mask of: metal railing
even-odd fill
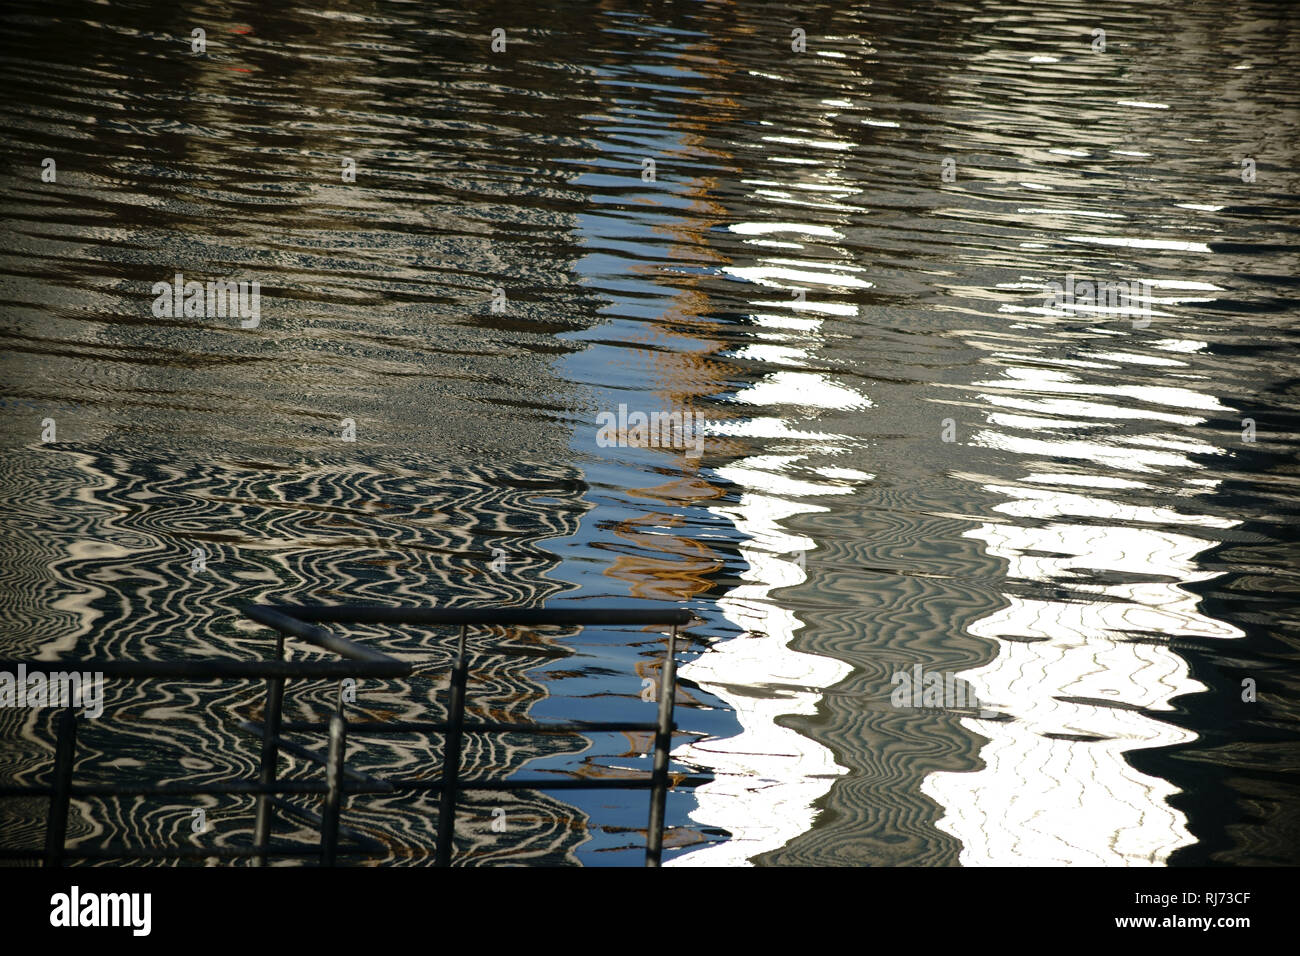
[[[0,859],[39,860],[51,868],[71,859],[250,858],[259,866],[273,857],[317,857],[322,865],[335,866],[340,856],[383,854],[385,844],[341,824],[346,798],[359,794],[438,793],[440,798],[434,864],[442,867],[451,864],[458,795],[468,791],[548,791],[578,789],[650,789],[645,865],[659,866],[662,852],[676,688],[675,665],[677,630],[693,618],[686,610],[566,609],[435,609],[368,606],[255,606],[244,608],[246,616],[276,631],[275,656],[266,662],[233,660],[22,662],[28,674],[88,671],[124,679],[266,680],[263,722],[240,721],[238,727],[261,738],[259,778],[208,784],[75,784],[73,779],[78,718],[71,706],[59,714],[52,780],[47,786],[0,786],[0,797],[50,797],[44,850],[0,849]],[[469,669],[466,636],[472,627],[582,627],[586,626],[662,626],[670,628],[657,696],[658,711],[655,723],[595,721],[537,723],[466,720],[466,698]],[[254,832],[251,846],[66,848],[69,806],[74,797],[200,796],[256,796]],[[459,628],[449,685],[448,716],[444,721],[347,721],[342,708],[344,679],[410,677],[415,666],[338,636],[318,625],[327,623],[410,625]],[[461,779],[461,755],[465,734],[569,734],[654,731],[654,757],[651,773],[604,779]],[[348,732],[361,736],[425,733],[445,734],[441,775],[435,779],[383,779],[345,767]],[[285,681],[324,678],[339,681],[336,709],[327,722],[283,720]],[[319,846],[276,846],[271,839],[277,809],[319,829]],[[281,752],[324,766],[325,782],[278,780]],[[292,661],[286,657],[285,637],[295,637],[343,659],[333,661]],[[326,733],[329,741],[324,755],[284,738],[287,733]],[[291,804],[284,797],[304,794],[322,797],[320,814]],[[670,786],[695,786],[711,778],[676,774]],[[16,670],[19,662],[0,662],[0,670]]]

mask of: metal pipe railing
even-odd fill
[[[321,818],[321,863],[325,866],[334,866],[338,842],[339,823],[343,799],[343,778],[346,742],[344,719],[336,713],[331,717],[326,776],[328,789]]]
[[[265,788],[275,784],[278,766],[278,743],[281,732],[282,707],[285,678],[267,679],[267,691],[264,709],[264,732],[260,763],[259,781]],[[258,796],[255,821],[254,844],[260,851],[254,863],[259,866],[267,865],[266,853],[273,825],[273,807],[268,792]],[[284,661],[284,633],[277,631],[275,655],[275,661]]]
[[[254,620],[276,630],[280,633],[294,636],[353,661],[386,664],[393,662],[393,658],[340,637],[275,608],[259,605],[244,607],[244,613]]]
[[[43,662],[0,660],[0,670],[16,671],[22,665],[29,675],[36,673],[51,674],[71,670],[94,672],[108,678],[142,679],[213,680],[238,679],[256,680],[277,677],[285,679],[396,678],[409,676],[413,667],[408,663],[387,658],[385,662],[355,661],[244,661],[220,659],[177,661],[147,661],[133,662],[90,660]]]
[[[439,792],[440,806],[435,865],[451,863],[458,794],[468,791],[651,789],[645,865],[656,866],[661,862],[674,708],[677,628],[693,620],[689,611],[674,609],[451,609],[325,606],[258,606],[245,607],[246,616],[277,631],[274,658],[263,662],[234,660],[23,662],[27,672],[92,671],[108,677],[190,679],[265,679],[266,697],[261,724],[241,720],[240,727],[262,738],[258,779],[209,784],[122,785],[73,783],[77,717],[70,707],[58,717],[54,770],[50,786],[0,786],[0,797],[49,796],[51,803],[44,851],[0,850],[0,859],[43,859],[47,866],[60,866],[65,859],[251,858],[254,865],[263,865],[272,857],[317,857],[323,865],[334,865],[341,854],[378,852],[381,844],[340,824],[348,795],[405,792]],[[579,627],[588,626],[671,626],[660,677],[657,722],[579,721],[550,724],[465,720],[469,662],[466,633],[470,627]],[[336,711],[326,723],[282,720],[285,684],[288,679],[407,677],[414,666],[329,632],[318,623],[398,624],[459,627],[456,655],[450,675],[447,721],[346,721],[340,682]],[[250,847],[97,848],[68,850],[66,842],[69,805],[74,796],[242,795],[257,797],[253,839]],[[654,731],[654,761],[651,775],[600,779],[463,780],[459,775],[465,733],[572,734]],[[384,780],[346,768],[347,731],[364,736],[438,732],[446,734],[441,778]],[[319,848],[272,845],[276,806],[320,827]],[[325,783],[277,780],[281,750],[325,766]],[[293,636],[344,659],[336,661],[286,661],[285,636]],[[325,756],[284,739],[285,732],[327,732],[328,744]],[[284,801],[283,796],[304,794],[324,797],[319,815]],[[696,786],[711,777],[676,775],[672,786]],[[502,648],[495,652],[533,656],[535,649]],[[17,668],[17,662],[0,662],[0,668]],[[340,846],[341,832],[352,842]]]
[[[675,659],[677,628],[674,624],[670,634],[661,677],[653,772],[654,787],[651,798],[647,837],[646,866],[660,866],[667,786],[667,773],[675,704]]]
[[[57,867],[61,865],[64,851],[75,755],[76,727],[75,711],[70,707],[60,713],[59,719],[50,813],[46,834],[45,867]]]
[[[454,608],[396,608],[380,606],[283,605],[277,608],[283,614],[301,621],[324,623],[393,624],[446,626],[571,627],[596,626],[684,626],[694,618],[690,611],[679,609],[549,608],[458,609]]]
[[[446,736],[444,747],[443,778],[445,786],[441,793],[439,823],[437,837],[436,865],[449,866],[455,826],[457,783],[459,777],[468,669],[466,644],[467,626],[461,625],[459,632],[456,661],[451,674],[450,686],[449,717],[450,728]]]

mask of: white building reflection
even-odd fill
[[[1174,851],[1193,842],[1183,814],[1169,805],[1176,786],[1135,769],[1128,755],[1133,751],[1187,743],[1195,735],[1160,718],[1178,696],[1205,691],[1172,642],[1182,638],[1237,638],[1242,631],[1204,614],[1186,585],[1216,576],[1199,568],[1198,556],[1216,542],[1196,529],[1227,529],[1238,522],[1194,513],[1196,496],[1212,491],[1218,482],[1196,475],[1205,469],[1191,455],[1219,454],[1218,448],[1191,437],[1185,427],[1205,420],[1191,411],[1222,411],[1215,399],[1180,386],[1128,392],[1128,386],[1093,386],[1074,373],[1012,366],[979,397],[995,410],[974,442],[1065,465],[1061,470],[1030,473],[1016,485],[983,482],[983,488],[1008,499],[994,510],[1006,518],[967,532],[1006,562],[1008,580],[1037,583],[1004,595],[1008,606],[974,624],[970,632],[998,643],[997,657],[987,665],[960,673],[997,719],[964,718],[967,728],[989,739],[980,752],[984,769],[968,773],[938,772],[927,777],[921,788],[946,811],[937,825],[961,841],[964,865],[1163,865]],[[1141,507],[1107,498],[1107,491],[1152,492],[1140,475],[1157,471],[1185,473],[1184,491],[1164,505]],[[1142,434],[1110,434],[1114,421],[1147,419],[1153,428]],[[1166,351],[1176,355],[1199,343],[1170,342]],[[1060,598],[1044,598],[1044,584],[1058,589]]]
[[[752,456],[718,470],[719,475],[743,489],[735,503],[712,507],[747,537],[738,548],[747,565],[743,581],[718,603],[725,616],[743,630],[742,636],[716,644],[680,670],[681,678],[694,682],[732,706],[743,732],[725,740],[710,739],[681,746],[674,755],[683,761],[712,771],[717,780],[696,790],[697,806],[690,816],[701,825],[727,830],[732,838],[674,859],[676,865],[744,865],[760,854],[778,849],[813,826],[816,804],[844,771],[827,747],[778,723],[784,716],[813,714],[824,691],[852,672],[847,662],[794,650],[790,645],[802,622],[772,591],[806,581],[805,565],[818,546],[814,540],[785,531],[782,523],[795,515],[829,510],[815,501],[822,496],[851,495],[855,484],[873,476],[851,469],[806,466],[809,457],[838,453],[851,439],[814,430],[818,410],[870,408],[870,399],[807,368],[821,343],[821,327],[826,315],[856,314],[856,306],[818,299],[817,288],[863,288],[871,285],[851,261],[798,259],[801,237],[822,240],[839,237],[832,227],[789,221],[789,208],[807,202],[772,183],[754,183],[756,197],[788,207],[782,221],[737,223],[728,227],[754,247],[775,251],[746,267],[727,267],[724,272],[773,292],[753,301],[754,342],[740,350],[738,357],[761,360],[774,369],[731,397],[733,402],[753,408],[753,415],[714,426],[718,434],[771,439],[798,453]],[[823,213],[855,191],[835,181],[835,168],[825,167],[804,186]],[[768,141],[826,150],[828,143],[769,137]]]

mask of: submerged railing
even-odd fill
[[[0,849],[0,859],[39,860],[51,868],[71,859],[251,858],[261,866],[271,857],[318,857],[322,865],[333,866],[341,856],[383,854],[383,843],[341,824],[345,800],[352,795],[437,792],[440,797],[434,865],[450,865],[458,795],[467,791],[650,789],[645,865],[657,866],[661,861],[676,692],[675,663],[677,629],[693,618],[686,610],[564,609],[438,609],[343,606],[258,605],[243,610],[248,617],[276,631],[275,658],[265,661],[232,660],[23,662],[26,673],[60,673],[72,669],[125,679],[265,679],[266,693],[262,724],[244,719],[237,726],[261,738],[259,779],[210,784],[74,784],[78,716],[70,706],[59,715],[52,782],[46,786],[0,786],[0,797],[50,797],[44,850]],[[658,711],[655,723],[594,721],[547,723],[465,720],[469,665],[465,638],[472,627],[581,627],[585,626],[665,626],[670,628],[657,697]],[[201,796],[253,795],[257,797],[252,845],[244,847],[142,847],[66,848],[69,806],[73,797]],[[318,625],[327,623],[414,625],[460,629],[449,681],[448,718],[444,721],[347,721],[343,709],[343,681],[349,679],[410,677],[415,666],[331,633]],[[641,731],[655,733],[652,772],[609,779],[460,779],[462,746],[466,733],[543,735]],[[382,778],[346,768],[346,744],[349,732],[364,736],[421,733],[445,734],[442,773],[437,779]],[[339,680],[336,710],[327,722],[283,721],[284,682],[297,678]],[[271,839],[277,809],[319,829],[319,847],[275,846]],[[281,752],[324,766],[325,782],[277,780]],[[286,659],[285,636],[296,637],[343,659],[335,661],[294,661]],[[284,738],[287,732],[328,734],[325,756]],[[286,801],[284,796],[316,793],[323,798],[319,815]],[[677,775],[671,786],[695,786],[711,778]],[[18,662],[0,662],[0,669],[17,670]]]

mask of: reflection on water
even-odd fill
[[[124,659],[266,658],[270,635],[241,616],[241,605],[263,602],[336,602],[347,598],[424,604],[433,592],[452,605],[531,603],[560,590],[547,576],[556,563],[540,542],[576,533],[582,482],[571,470],[537,467],[417,470],[395,459],[345,463],[336,459],[176,465],[155,454],[106,454],[62,447],[6,457],[0,476],[13,494],[6,513],[5,608],[6,653],[23,660],[85,655]],[[222,781],[256,776],[257,750],[232,724],[259,715],[264,693],[258,682],[107,681],[104,717],[78,729],[78,779],[83,782]],[[571,861],[583,831],[566,820],[571,811],[552,798],[478,794],[467,797],[461,858],[485,864],[521,853],[538,863]],[[359,681],[352,719],[428,719],[443,712],[449,651],[444,632],[355,628],[361,641],[383,641],[391,654],[418,664],[408,680]],[[193,802],[143,801],[143,808],[106,798],[79,803],[68,828],[70,846],[190,844]],[[491,658],[492,634],[480,634],[470,645],[477,661],[493,663],[471,680],[473,711],[488,719],[517,720],[547,692],[529,673],[536,660]],[[434,845],[437,796],[425,794],[355,802],[348,823],[391,846],[388,862],[404,862],[403,844]],[[7,772],[28,784],[48,773],[49,712],[2,711]],[[436,742],[413,736],[373,742],[349,760],[353,769],[395,775],[436,767],[442,753]],[[464,758],[467,775],[520,766],[537,750],[529,739],[506,736],[470,739]],[[211,845],[248,845],[252,802],[241,798],[207,798],[202,803],[215,825]],[[294,681],[285,698],[288,719],[320,720],[333,709],[337,686],[330,681]],[[20,845],[41,845],[45,799],[23,808],[0,807],[6,838]],[[516,572],[508,577],[486,573],[477,547],[508,547]],[[489,834],[492,808],[503,807],[516,825],[512,844]],[[291,759],[281,768],[287,779],[311,779],[314,767]],[[573,741],[545,737],[541,750],[552,755],[574,752]]]
[[[710,771],[716,780],[668,802],[673,864],[1294,863],[1296,705],[1296,573],[1286,546],[1296,501],[1295,287],[1295,36],[1277,5],[972,3],[918,15],[907,5],[667,3],[648,13],[613,3],[584,6],[364,4],[278,10],[236,0],[186,11],[56,0],[4,18],[3,82],[26,93],[0,106],[4,140],[0,436],[0,641],[5,657],[259,655],[265,636],[236,624],[243,600],[282,599],[427,604],[681,604],[702,619],[683,640],[676,768]],[[228,716],[257,705],[250,688],[196,689],[164,682],[150,697],[121,686],[87,741],[86,770],[206,777],[252,772],[254,749],[229,733]],[[646,716],[641,682],[657,675],[664,635],[594,632],[521,637],[552,652],[512,669],[484,662],[478,687],[488,712],[630,720]],[[642,794],[520,798],[510,845],[541,861],[635,863],[645,818]],[[151,315],[151,284],[174,275],[261,281],[261,326]],[[434,634],[357,631],[422,665],[415,679],[368,688],[363,707],[404,716],[435,710],[443,649]],[[597,443],[597,415],[620,408],[702,415],[704,449]],[[529,769],[603,776],[646,768],[648,740],[631,733],[558,744]],[[188,808],[81,807],[74,839],[186,834]],[[39,780],[50,740],[48,715],[10,713],[0,724],[6,777]],[[427,801],[376,801],[348,811],[381,838],[428,843],[436,811]],[[916,667],[962,681],[983,707],[893,707],[893,674]],[[437,750],[405,740],[357,756],[375,772],[437,766]],[[485,804],[467,813],[467,862],[503,859]],[[530,756],[510,740],[470,750],[473,766],[522,766]],[[1052,299],[1082,282],[1145,289],[1142,299]],[[40,841],[40,810],[0,807],[9,831]],[[247,810],[232,806],[223,841],[246,838]],[[190,754],[178,768],[155,752],[165,736]],[[327,707],[325,688],[303,683],[302,707]],[[206,27],[209,52],[190,53],[193,26]],[[1094,24],[1108,30],[1105,53],[1090,48]],[[194,547],[208,555],[205,574],[188,570]]]
[[[1104,495],[1108,492],[1149,490],[1149,483],[1114,475],[1201,469],[1186,453],[1218,454],[1214,447],[1158,428],[1202,424],[1205,419],[1158,411],[1126,415],[1106,402],[1127,389],[1090,385],[1079,376],[1008,367],[1005,381],[980,383],[1039,394],[1087,395],[1099,401],[1025,401],[1018,406],[1033,418],[989,413],[1001,431],[983,433],[975,440],[1016,446],[1006,433],[1023,428],[1042,436],[1071,432],[1069,443],[1035,438],[1033,453],[1050,459],[1108,465],[1112,474],[1044,473],[1025,475],[1020,486],[985,484],[986,490],[1011,499],[992,510],[1010,519],[986,523],[966,534],[984,542],[990,553],[1006,561],[1008,579],[1046,586],[1057,596],[1045,598],[1008,594],[1008,606],[972,625],[970,632],[995,642],[999,655],[989,664],[961,675],[1002,719],[967,721],[971,729],[991,739],[979,752],[985,768],[973,774],[935,773],[924,789],[948,811],[938,825],[962,841],[962,863],[1042,865],[1163,865],[1173,851],[1192,842],[1185,815],[1168,804],[1177,786],[1134,769],[1124,755],[1133,750],[1191,743],[1197,735],[1163,719],[1177,696],[1208,690],[1191,676],[1188,662],[1169,645],[1178,638],[1241,638],[1244,631],[1199,612],[1199,599],[1184,586],[1220,576],[1200,569],[1195,559],[1213,542],[1165,528],[1229,529],[1239,521],[1190,513],[1198,494],[1212,493],[1217,482],[1193,485],[1169,507],[1134,506]],[[1124,460],[1105,461],[1107,418],[1132,417],[1158,430],[1123,440]],[[1187,389],[1148,387],[1135,397],[1168,408],[1221,408]],[[989,406],[998,407],[997,395],[982,395]]]
[[[758,287],[748,303],[756,340],[735,350],[735,356],[771,368],[724,399],[747,414],[718,425],[719,434],[773,440],[767,451],[798,453],[754,454],[718,468],[717,475],[737,487],[738,503],[714,508],[746,537],[739,550],[748,566],[740,583],[718,602],[724,615],[742,631],[738,637],[720,643],[682,669],[681,677],[709,690],[734,708],[743,731],[727,740],[708,740],[685,747],[678,755],[718,773],[718,782],[700,789],[694,819],[729,831],[731,841],[682,858],[683,864],[734,865],[781,847],[815,823],[815,804],[844,770],[825,746],[780,723],[786,715],[814,715],[822,692],[844,678],[851,669],[841,660],[794,650],[790,645],[802,622],[776,591],[805,583],[808,557],[818,547],[816,539],[788,533],[783,522],[797,514],[830,511],[817,497],[853,495],[852,483],[823,477],[870,480],[869,474],[826,466],[809,475],[808,459],[835,456],[850,437],[811,430],[824,411],[868,409],[872,403],[852,387],[837,384],[825,373],[806,370],[819,364],[824,314],[857,315],[857,307],[817,299],[818,287],[869,287],[846,257],[809,262],[763,251],[765,246],[798,251],[798,235],[839,238],[831,227],[757,221],[728,224],[729,231],[742,236],[786,235],[788,240],[749,239],[754,266],[727,266],[723,271]],[[785,150],[794,147],[835,148],[837,141],[763,136],[761,142],[783,144],[767,153],[771,162],[791,161]],[[807,176],[811,186],[832,185],[839,172],[832,165]],[[833,197],[822,198],[824,210],[838,211]]]

